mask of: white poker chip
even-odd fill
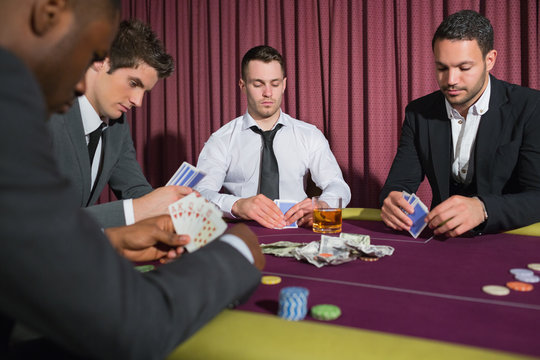
[[[532,264],[528,264],[528,268],[532,270],[539,271],[540,271],[540,263],[530,263]]]
[[[482,290],[486,293],[490,295],[499,296],[503,296],[507,295],[511,292],[510,291],[507,287],[496,285],[485,285],[487,286],[483,286]]]
[[[516,280],[528,283],[536,283],[540,282],[540,277],[535,275],[516,275],[515,278]]]
[[[516,268],[509,270],[511,274],[516,275],[514,276],[521,275],[534,275],[534,273],[532,270],[520,268]]]

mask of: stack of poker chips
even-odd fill
[[[279,296],[279,303],[278,316],[287,320],[298,321],[304,319],[307,313],[307,300],[309,292],[308,289],[301,287],[286,287],[281,290]]]

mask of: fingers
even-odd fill
[[[313,207],[312,202],[310,198],[307,198],[302,201],[296,204],[289,209],[284,215],[284,219],[287,225],[297,222],[298,226],[305,226],[310,225],[310,218],[312,223],[312,217]]]
[[[425,220],[430,228],[434,230],[434,235],[443,235],[451,237],[459,236],[481,224],[484,220],[484,213],[482,201],[477,198],[472,198],[456,195],[444,201],[436,207],[427,215]]]
[[[396,191],[392,191],[383,202],[383,205],[381,209],[381,218],[385,224],[395,230],[409,230],[412,224],[412,220],[402,211],[404,210],[409,213],[413,213],[414,209],[403,197],[401,192]]]
[[[233,204],[232,213],[244,219],[256,220],[255,221],[262,225],[269,228],[281,228],[285,226],[285,221],[283,215],[278,207],[274,202],[263,195],[261,194],[252,197],[238,200]]]

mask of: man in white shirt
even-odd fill
[[[168,77],[174,69],[173,61],[149,26],[138,20],[130,20],[121,22],[117,35],[112,44],[110,54],[107,58],[94,61],[86,73],[87,93],[76,100],[73,106],[66,114],[53,116],[48,123],[53,140],[54,151],[60,166],[61,173],[69,178],[80,197],[77,201],[104,227],[128,225],[145,218],[167,213],[167,206],[192,191],[188,187],[168,186],[153,190],[143,174],[137,159],[128,123],[125,118],[125,114],[132,106],[140,107],[145,93],[151,90],[159,79]],[[119,200],[94,206],[107,183]]]
[[[298,225],[310,226],[312,222],[312,204],[305,191],[306,176],[310,173],[315,184],[322,190],[321,199],[341,196],[344,207],[350,202],[350,188],[343,179],[341,171],[325,137],[315,126],[295,119],[282,112],[280,108],[286,83],[283,60],[278,51],[268,46],[257,46],[247,52],[242,61],[242,77],[239,82],[240,89],[247,95],[248,108],[246,113],[228,123],[211,135],[200,154],[197,166],[208,175],[195,187],[200,193],[214,203],[229,217],[254,220],[266,227],[279,229],[298,220]],[[275,199],[289,200],[298,202],[284,215],[275,203]],[[219,192],[223,187],[227,193]]]
[[[493,29],[488,19],[472,10],[464,10],[447,17],[436,31],[432,41],[437,78],[440,90],[411,102],[407,107],[399,148],[380,196],[382,221],[395,230],[408,230],[413,222],[401,211],[414,212],[402,195],[402,191],[415,192],[425,176],[429,179],[433,195],[432,209],[424,219],[436,235],[455,237],[470,231],[477,234],[513,229],[540,221],[540,116],[540,92],[501,81],[488,74],[495,64],[497,53],[493,48]]]

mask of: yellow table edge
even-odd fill
[[[196,360],[201,359],[247,360],[260,359],[300,360],[329,359],[357,359],[361,358],[409,360],[426,359],[490,359],[494,360],[511,359],[532,359],[531,357],[481,348],[453,344],[444,342],[345,327],[308,321],[293,322],[284,320],[276,316],[236,310],[225,310],[193,336],[178,347],[168,358],[169,360],[182,359]]]
[[[342,215],[343,219],[348,220],[361,220],[380,221],[380,209],[368,208],[344,208],[342,211]],[[528,226],[509,231],[507,233],[520,235],[535,236],[540,236],[540,222]]]

